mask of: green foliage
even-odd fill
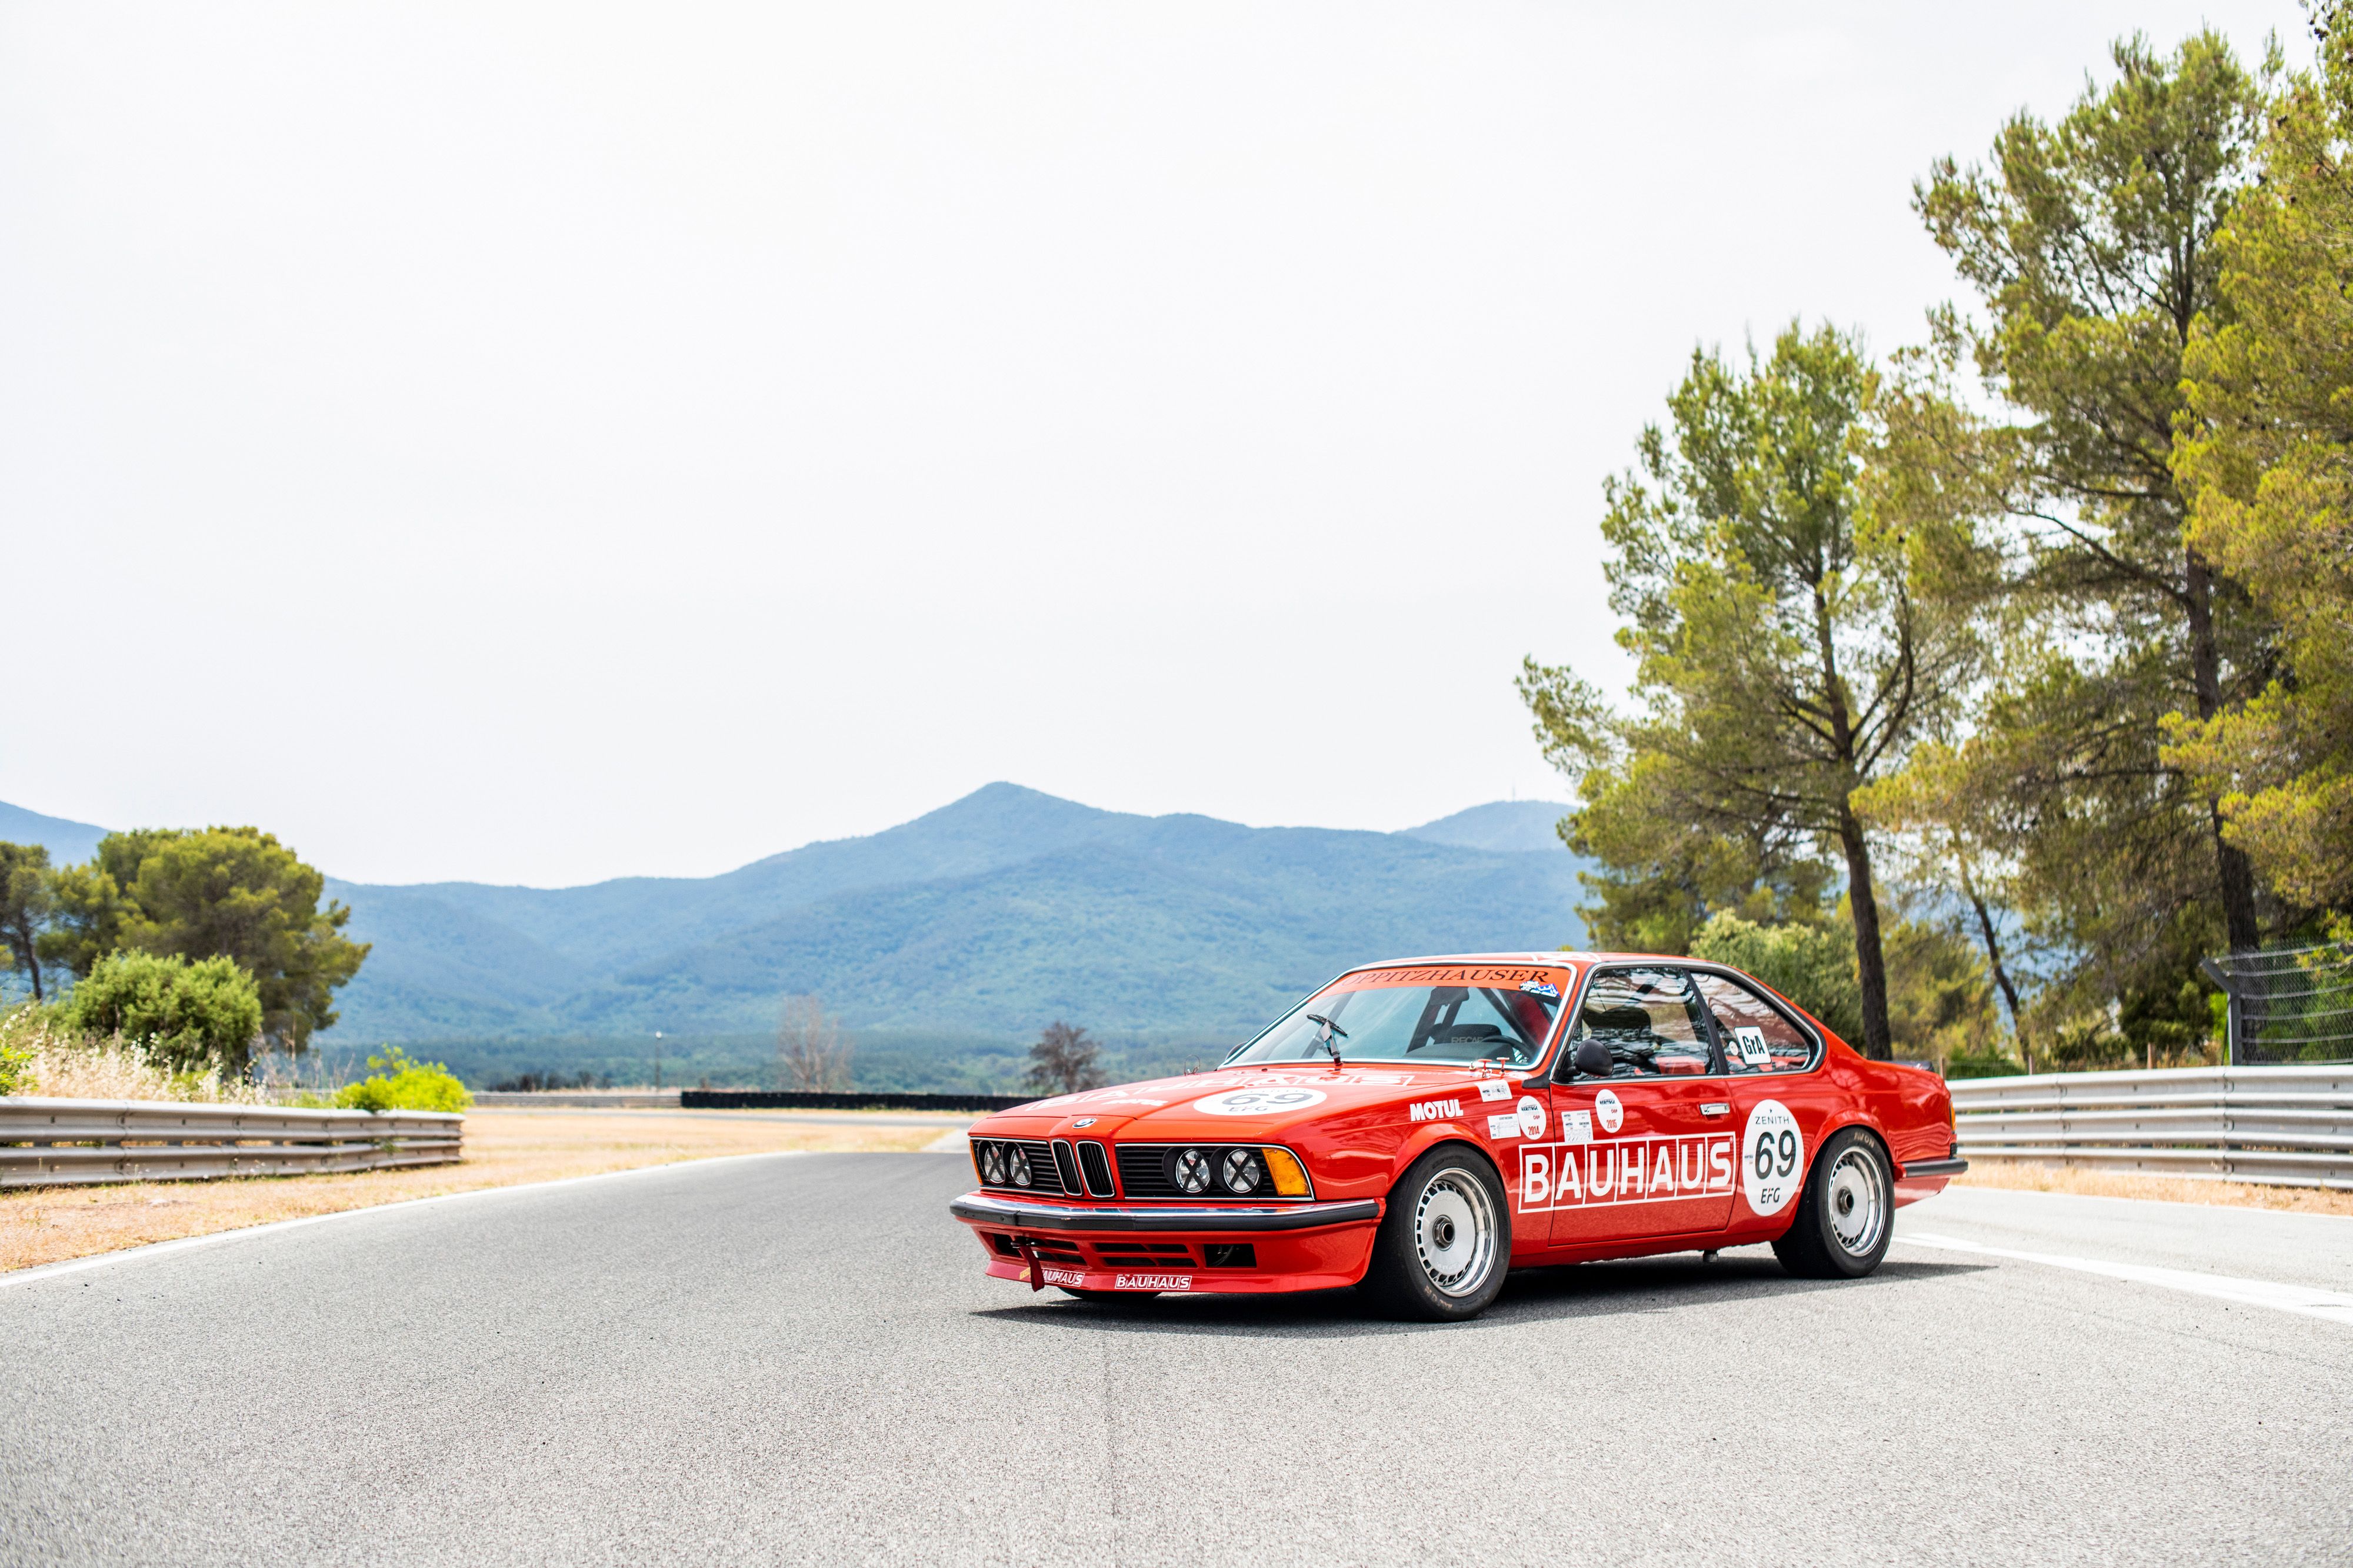
[[[1852,1041],[1861,1029],[1861,1000],[1851,936],[1831,924],[1759,925],[1727,910],[1716,913],[1697,934],[1689,951],[1695,957],[1736,967],[1757,977],[1807,1011],[1843,1038]]]
[[[398,1047],[386,1047],[384,1054],[369,1057],[370,1076],[343,1088],[334,1098],[338,1107],[373,1111],[401,1110],[462,1112],[472,1104],[472,1097],[462,1082],[441,1063],[424,1063],[409,1059]]]
[[[26,1091],[31,1077],[33,1059],[32,1051],[8,1040],[0,1040],[0,1097]]]
[[[1637,716],[1620,719],[1572,672],[1527,664],[1519,683],[1550,760],[1576,779],[1582,805],[1572,820],[1570,843],[1603,862],[1589,923],[1656,950],[1677,951],[1715,910],[1810,916],[1832,858],[1845,871],[1859,990],[1854,1037],[1873,1056],[1890,1046],[1885,973],[1870,837],[1853,802],[1857,790],[1898,763],[1948,707],[1977,666],[1976,634],[1948,581],[1976,555],[1965,524],[1949,508],[1919,506],[1914,491],[1873,480],[1879,380],[1852,339],[1826,327],[1809,335],[1794,325],[1741,367],[1703,352],[1669,401],[1672,430],[1642,433],[1637,470],[1605,485],[1608,577],[1621,645],[1636,657]]]
[[[34,1001],[44,1000],[37,943],[50,919],[55,903],[46,847],[0,842],[0,967],[22,967],[29,976]]]
[[[255,978],[260,999],[265,1034],[282,1049],[300,1051],[313,1031],[332,1024],[332,992],[353,977],[369,949],[341,935],[350,911],[337,902],[320,909],[323,878],[269,835],[250,827],[216,827],[200,830],[145,830],[108,835],[90,866],[69,868],[53,881],[61,918],[43,946],[47,954],[87,975],[105,954],[118,949],[192,958],[227,956]]]
[[[59,1019],[69,1027],[100,1037],[114,1036],[143,1045],[150,1058],[177,1072],[201,1072],[213,1068],[232,1078],[244,1074],[264,1022],[259,994],[252,977],[232,960],[217,956],[191,963],[180,956],[123,951],[104,956],[58,1005]]]

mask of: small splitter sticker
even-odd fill
[[[1170,1274],[1117,1274],[1114,1278],[1114,1289],[1128,1289],[1187,1291],[1191,1289],[1192,1279],[1191,1275]]]
[[[1751,1210],[1761,1215],[1774,1215],[1788,1205],[1797,1194],[1804,1167],[1803,1140],[1793,1114],[1778,1100],[1760,1100],[1748,1114],[1743,1134],[1741,1166],[1743,1194]]]
[[[1051,1267],[1040,1267],[1039,1276],[1044,1283],[1060,1287],[1082,1288],[1086,1282],[1083,1272]]]

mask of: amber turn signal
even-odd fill
[[[1288,1150],[1277,1147],[1267,1147],[1261,1151],[1276,1194],[1285,1196],[1307,1196],[1310,1189],[1305,1173],[1297,1158]]]

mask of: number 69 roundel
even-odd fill
[[[1761,1216],[1778,1213],[1794,1200],[1801,1187],[1805,1166],[1803,1137],[1793,1114],[1779,1101],[1768,1099],[1757,1102],[1747,1117],[1742,1139],[1741,1172],[1744,1195],[1749,1207]]]

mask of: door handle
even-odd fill
[[[1731,1108],[1728,1103],[1719,1102],[1703,1103],[1699,1109],[1705,1117],[1720,1117],[1729,1115]]]

